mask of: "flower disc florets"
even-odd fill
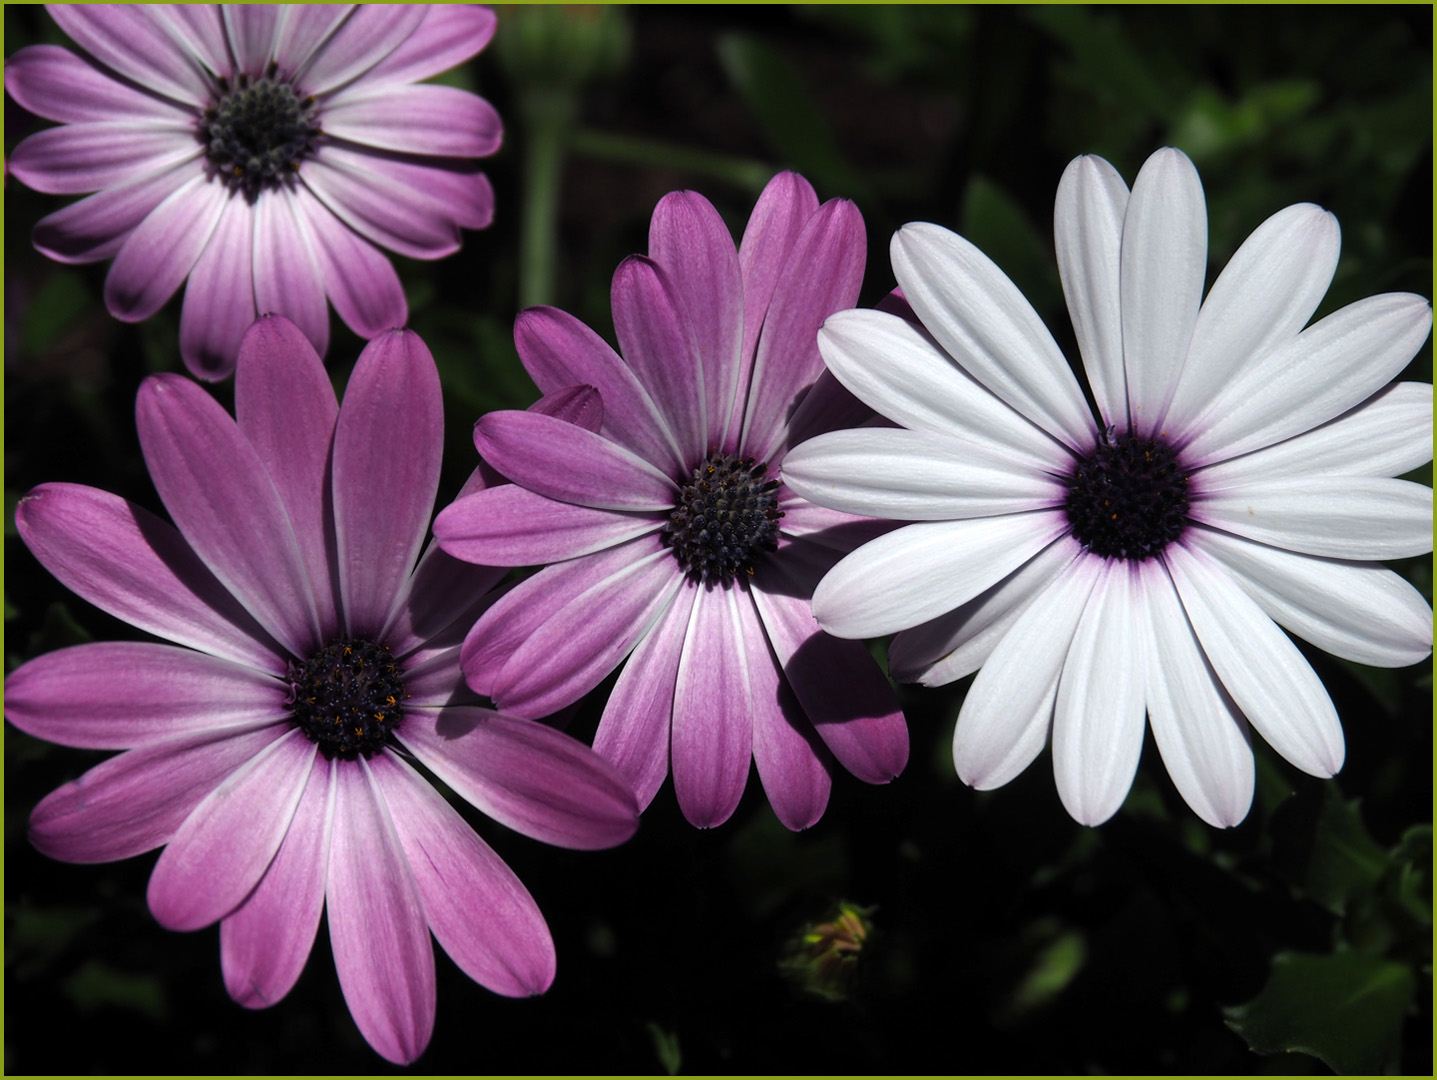
[[[664,528],[662,537],[687,575],[700,583],[727,585],[741,572],[752,574],[758,553],[776,550],[779,528],[778,481],[767,476],[767,463],[755,463],[753,458],[714,451],[692,471],[691,479],[682,485],[679,501]]]
[[[290,677],[294,694],[294,717],[297,724],[328,758],[355,759],[362,753],[367,759],[387,744],[390,735],[400,724],[405,693],[402,674],[388,647],[360,639],[342,639],[325,646],[302,665],[293,664]]]
[[[1182,534],[1188,523],[1188,475],[1172,449],[1160,439],[1136,436],[1131,433],[1115,436],[1110,428],[1100,434],[1098,444],[1089,456],[1079,462],[1067,480],[1068,492],[1065,507],[1074,537],[1089,551],[1103,557],[1142,561],[1157,555]]]
[[[295,171],[309,152],[320,129],[315,117],[315,98],[301,96],[286,81],[278,77],[273,64],[265,75],[256,79],[242,72],[232,86],[227,79],[219,79],[219,94],[205,111],[198,133],[210,162],[229,183],[252,196],[264,187],[276,186],[283,177]]]

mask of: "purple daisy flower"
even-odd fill
[[[463,496],[436,518],[436,539],[463,560],[514,566],[553,562],[502,598],[476,624],[461,654],[468,684],[518,716],[542,717],[581,697],[628,657],[599,724],[593,746],[628,776],[645,808],[672,767],[679,806],[691,824],[707,828],[727,820],[743,794],[752,757],[775,814],[791,829],[806,828],[821,817],[830,793],[832,759],[866,782],[886,783],[907,764],[907,728],[887,680],[863,646],[821,633],[809,609],[812,588],[838,557],[887,525],[813,506],[778,480],[779,468],[790,444],[869,414],[824,371],[814,334],[827,315],[856,303],[866,257],[862,218],[850,201],[819,202],[806,179],[784,172],[760,196],[738,250],[713,205],[693,191],[666,195],[651,217],[648,257],[631,256],[615,271],[611,300],[622,358],[588,327],[562,311],[540,307],[521,313],[514,333],[520,357],[542,392],[583,383],[599,389],[604,413],[597,434],[530,412],[497,412],[478,421],[474,438],[483,458],[515,483]]]
[[[619,844],[635,831],[639,814],[628,784],[613,767],[579,742],[547,726],[478,707],[459,670],[459,645],[501,571],[458,562],[433,546],[419,559],[439,477],[442,433],[441,390],[432,357],[412,331],[384,333],[363,350],[340,408],[318,356],[293,323],[266,316],[245,337],[238,360],[235,419],[194,382],[176,375],[151,376],[136,402],[140,439],[153,481],[177,528],[122,498],[74,484],[43,484],[22,500],[16,515],[21,537],[40,561],[86,601],[170,642],[93,643],[44,654],[12,672],[5,684],[6,717],[25,732],[68,746],[125,750],[47,796],[30,816],[30,840],[48,856],[80,864],[123,859],[163,846],[147,891],[152,914],[170,930],[195,930],[218,921],[226,989],[239,1004],[258,1009],[282,999],[303,969],[325,908],[339,979],[351,1013],[370,1046],[392,1062],[411,1062],[425,1049],[434,1024],[435,976],[430,930],[461,969],[497,994],[542,993],[554,976],[554,944],[526,888],[415,766],[421,766],[490,817],[535,839],[582,850]]]
[[[10,154],[8,170],[36,190],[56,195],[96,193],[41,220],[33,233],[37,250],[63,263],[114,260],[103,291],[108,311],[122,321],[139,322],[158,311],[188,277],[179,333],[185,363],[196,376],[216,380],[232,373],[240,340],[258,312],[284,314],[297,324],[322,356],[328,346],[328,301],[354,332],[367,339],[408,319],[405,297],[384,249],[426,260],[457,251],[460,228],[482,229],[493,220],[493,188],[470,159],[491,154],[500,146],[502,126],[493,106],[473,94],[438,85],[413,85],[475,56],[493,36],[493,11],[475,6],[368,5],[51,6],[47,10],[89,56],[46,44],[22,49],[6,62],[5,88],[24,109],[64,125],[29,136]]]

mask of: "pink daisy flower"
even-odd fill
[[[515,323],[519,356],[541,391],[588,383],[601,394],[604,417],[597,433],[529,412],[497,412],[478,421],[474,438],[482,456],[514,484],[465,495],[440,514],[434,527],[441,547],[464,560],[514,566],[553,562],[495,603],[465,640],[462,661],[469,685],[517,716],[542,717],[578,699],[628,658],[604,711],[593,745],[634,784],[641,806],[648,806],[672,766],[678,803],[691,824],[709,828],[729,818],[745,789],[751,757],[773,809],[788,828],[803,829],[819,819],[829,798],[833,759],[867,783],[885,783],[904,768],[909,748],[905,723],[887,680],[862,645],[825,635],[813,620],[808,597],[836,558],[886,525],[812,506],[779,481],[778,469],[793,442],[868,415],[823,369],[814,334],[827,315],[856,303],[866,257],[862,217],[849,201],[819,202],[802,176],[775,176],[758,200],[738,250],[713,205],[692,191],[669,194],[656,207],[649,230],[649,255],[624,260],[614,275],[611,304],[622,357],[579,320],[552,308],[529,309]]]
[[[216,380],[232,373],[240,340],[258,312],[286,314],[322,355],[328,344],[328,302],[355,333],[367,338],[407,320],[406,300],[384,248],[413,258],[436,259],[459,249],[461,228],[482,229],[493,220],[493,189],[470,159],[495,152],[503,134],[496,110],[474,94],[438,85],[414,85],[476,55],[493,36],[495,15],[474,6],[377,5],[91,6],[53,5],[47,10],[88,56],[46,44],[23,49],[5,62],[5,89],[24,109],[64,125],[37,133],[17,145],[6,164],[21,181],[47,194],[93,194],[39,221],[32,238],[39,251],[63,263],[113,260],[103,292],[107,309],[124,322],[142,321],[158,311],[188,278],[180,327],[184,363],[199,377]]]
[[[147,378],[137,399],[139,434],[152,479],[176,526],[112,494],[73,484],[43,484],[21,501],[16,518],[21,537],[40,561],[86,601],[170,642],[93,643],[44,654],[12,672],[5,684],[6,716],[20,730],[66,746],[125,750],[47,796],[30,816],[30,839],[49,857],[81,863],[121,860],[163,846],[147,890],[150,910],[166,928],[192,931],[220,921],[221,960],[227,991],[246,1008],[266,1007],[283,998],[303,970],[325,908],[337,971],[351,1013],[369,1045],[390,1061],[408,1063],[423,1053],[433,1028],[436,991],[430,931],[461,969],[496,993],[518,996],[544,992],[555,974],[554,947],[543,917],[520,881],[419,771],[422,767],[490,817],[528,836],[568,848],[603,848],[625,841],[637,827],[638,811],[628,783],[596,753],[553,728],[479,707],[463,684],[458,647],[501,571],[459,562],[433,547],[419,559],[439,477],[443,414],[438,376],[428,350],[411,331],[378,336],[359,357],[341,408],[316,352],[288,320],[269,316],[256,324],[239,349],[234,419],[194,382],[173,374]]]

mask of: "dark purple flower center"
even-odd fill
[[[403,718],[402,704],[407,696],[400,669],[388,647],[362,639],[341,639],[326,645],[302,664],[292,663],[290,672],[295,722],[327,757],[353,760],[362,754],[367,758],[385,746]]]
[[[1064,505],[1074,537],[1089,551],[1103,557],[1142,561],[1158,555],[1183,533],[1188,524],[1188,473],[1173,450],[1163,440],[1127,434],[1115,436],[1110,428],[1102,433],[1092,454],[1080,461],[1067,479],[1068,494]]]
[[[755,463],[753,458],[714,451],[692,471],[691,478],[681,484],[680,498],[663,530],[663,538],[687,576],[699,583],[727,585],[741,572],[751,575],[761,552],[776,550],[781,512],[778,508],[778,481],[767,476],[767,463]]]
[[[217,173],[233,186],[252,197],[264,188],[277,186],[283,178],[297,170],[320,131],[315,114],[316,101],[312,96],[302,97],[283,79],[278,77],[273,64],[266,74],[257,78],[241,72],[233,83],[222,77],[218,82],[218,93],[202,117],[198,134]]]

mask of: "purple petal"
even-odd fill
[[[294,727],[218,785],[188,816],[162,852],[149,881],[147,897],[151,913],[165,928],[180,931],[197,930],[221,919],[235,909],[256,886],[273,859],[290,826],[318,752],[318,747]]]
[[[355,5],[340,4],[310,5],[278,5],[280,23],[276,33],[273,59],[281,70],[296,74],[354,9]]]
[[[516,998],[545,992],[554,978],[556,959],[552,938],[537,905],[521,881],[442,797],[397,755],[385,754],[371,760],[371,768],[389,806],[398,835],[415,876],[429,926],[442,947],[466,974],[496,993]]]
[[[604,410],[603,434],[645,459],[677,474],[688,466],[648,393],[619,355],[590,328],[567,313],[554,308],[538,307],[525,310],[516,318],[514,334],[516,347],[525,368],[541,391],[546,394],[574,384],[594,385],[602,398]]]
[[[281,189],[258,201],[255,210],[254,292],[256,309],[260,315],[278,314],[290,319],[302,330],[315,351],[321,356],[325,354],[329,340],[329,312],[324,289],[324,277],[293,193],[287,189]]]
[[[751,687],[753,714],[753,757],[763,788],[777,817],[784,826],[796,832],[816,824],[826,808],[831,789],[830,757],[781,672],[779,658],[768,649],[769,656],[755,655],[748,670]],[[747,625],[743,631],[753,653],[758,654],[756,644],[767,635],[752,604],[739,601]]]
[[[452,789],[491,818],[531,838],[562,847],[585,850],[611,847],[630,839],[638,825],[638,810],[630,785],[612,765],[574,738],[536,721],[513,718],[484,708],[458,707],[441,710],[409,709],[397,736],[416,758]]]
[[[502,123],[494,107],[477,95],[451,87],[436,85],[391,85],[345,91],[328,104],[324,113],[324,132],[329,136],[393,151],[460,158],[489,156],[499,148],[503,135]]]
[[[744,425],[743,445],[761,461],[773,454],[783,436],[785,424],[797,400],[825,368],[817,346],[817,331],[830,314],[856,305],[866,258],[866,238],[862,218],[856,207],[846,200],[829,200],[809,219],[795,242],[766,312],[746,310],[747,319],[763,319],[763,329],[758,344]]]
[[[189,276],[180,323],[180,350],[189,371],[200,379],[217,380],[232,374],[241,339],[257,316],[253,280],[255,208],[244,199],[231,200]]]
[[[339,762],[335,771],[334,809],[326,890],[331,945],[342,991],[354,1021],[372,1049],[391,1062],[408,1065],[423,1052],[432,1034],[436,996],[434,962],[423,902],[408,860],[368,762],[361,758],[353,762]]]
[[[107,642],[79,645],[43,654],[15,670],[5,679],[5,715],[17,728],[54,743],[92,749],[126,749],[222,729],[245,730],[281,721],[290,715],[287,683],[244,666],[174,646],[147,642]]]
[[[120,248],[105,281],[104,295],[106,307],[114,317],[129,322],[142,321],[157,312],[180,286],[210,242],[223,215],[239,206],[240,199],[231,204],[229,193],[223,185],[208,182],[203,176],[195,176],[165,199],[133,231]]]
[[[681,589],[654,627],[636,645],[619,676],[603,712],[593,742],[594,750],[618,768],[633,786],[641,810],[647,809],[669,772],[669,737],[678,667],[697,589]]]
[[[862,642],[837,639],[821,631],[812,614],[807,592],[755,587],[753,594],[768,640],[798,701],[820,738],[849,772],[868,783],[887,783],[902,772],[908,760],[909,738],[905,720],[893,690]]]
[[[432,653],[458,647],[477,618],[497,597],[490,591],[506,574],[502,568],[476,565],[453,558],[432,542],[406,581],[378,638],[388,643],[396,657],[403,658],[411,665],[427,662]]]
[[[414,82],[432,77],[460,64],[483,50],[494,34],[498,19],[492,9],[480,5],[460,4],[429,5],[423,22],[392,52],[362,77],[359,84],[367,88],[381,83]]]
[[[36,558],[63,583],[90,603],[136,627],[175,642],[277,674],[285,671],[287,659],[266,633],[219,582],[172,525],[139,506],[97,489],[68,484],[45,484],[22,498],[15,513],[19,534]]]
[[[661,528],[662,517],[577,506],[551,499],[511,483],[470,494],[445,508],[435,521],[435,535],[446,551],[462,560],[499,566],[537,565],[578,557],[619,544]]]
[[[765,643],[744,640],[745,624],[739,612],[737,589],[705,590],[691,587],[696,597],[677,674],[673,718],[671,755],[676,797],[686,819],[697,828],[710,828],[725,822],[737,806],[746,784],[753,744],[752,695],[748,674],[750,664],[768,658],[750,656]]]
[[[374,339],[361,354],[348,385],[334,434],[333,481],[338,574],[346,624],[351,634],[370,635],[383,626],[423,546],[438,484],[443,442],[442,394],[436,367],[428,349],[413,331],[392,331]]]
[[[193,58],[211,75],[228,76],[234,73],[220,5],[155,5],[156,16],[166,23],[168,31],[177,41],[181,41]]]
[[[304,656],[320,635],[312,589],[289,518],[261,460],[224,409],[195,383],[175,375],[156,375],[143,382],[137,399],[137,421],[142,450],[157,490],[181,533],[220,581],[272,635],[295,655]]]
[[[263,316],[247,331],[240,347],[235,379],[235,413],[239,433],[249,442],[276,489],[288,515],[311,580],[321,626],[337,626],[335,587],[328,539],[330,526],[329,471],[332,440],[339,409],[332,385],[313,346],[297,326],[281,316]]]
[[[366,240],[345,225],[304,187],[296,192],[296,207],[312,241],[314,254],[321,269],[326,292],[342,320],[360,337],[372,338],[385,330],[405,325],[408,319],[407,303],[396,272],[388,259]]]
[[[417,5],[356,5],[345,20],[317,47],[296,76],[296,83],[310,94],[324,94],[358,77],[380,62],[416,30],[425,17],[425,9]]]
[[[697,193],[684,191],[667,194],[655,207],[649,229],[649,257],[664,270],[680,310],[686,314],[702,365],[702,394],[706,407],[707,426],[703,438],[706,449],[723,445],[737,396],[744,328],[744,287],[735,245],[726,225],[709,201]],[[633,359],[626,346],[625,355]]]
[[[648,511],[671,511],[677,500],[678,486],[649,462],[607,438],[552,417],[525,411],[510,410],[489,413],[475,424],[474,441],[482,457],[510,480],[548,498],[600,509]]]
[[[160,13],[142,6],[111,5],[91,6],[57,4],[46,7],[50,14],[68,35],[96,59],[141,86],[185,104],[200,105],[207,102],[210,88],[197,57],[184,39],[173,32]]]
[[[856,427],[873,417],[874,411],[844,386],[831,370],[823,370],[804,395],[788,421],[783,437],[767,456],[772,467],[779,466],[788,449],[817,435],[836,430]]]
[[[236,1002],[247,1008],[264,1008],[281,1000],[298,980],[313,946],[323,908],[331,823],[334,762],[316,754],[301,799],[278,851],[252,894],[220,923],[221,962],[227,991]]]
[[[255,73],[263,71],[273,56],[276,43],[276,33],[285,9],[279,5],[257,4],[220,5],[225,32],[235,57],[237,71]]]
[[[193,118],[193,106],[178,104],[123,83],[89,59],[60,46],[43,44],[23,48],[4,62],[4,88],[22,107],[48,120],[69,124],[105,121],[132,123],[148,120],[166,124],[183,124]]]
[[[577,700],[610,673],[654,624],[680,588],[683,580],[669,552],[647,537],[613,550],[627,553],[629,564],[580,594],[571,594],[566,603],[515,649],[494,680],[491,697],[499,708],[525,718],[544,717]]]
[[[189,736],[125,752],[98,765],[77,779],[51,792],[30,814],[29,838],[36,848],[51,858],[73,863],[98,863],[128,858],[166,844],[195,807],[230,774],[286,732],[287,725],[278,724],[236,735],[229,732]]]
[[[682,297],[666,271],[654,262],[639,255],[624,259],[613,276],[611,298],[615,330],[623,357],[652,398],[668,429],[673,433],[683,459],[691,465],[701,460],[709,448],[705,392],[707,358],[703,356]]]
[[[738,251],[744,294],[744,316],[739,387],[748,387],[760,332],[774,292],[793,246],[804,226],[818,209],[819,202],[810,183],[796,172],[782,172],[772,178],[761,193],[747,223]],[[736,410],[725,442],[737,438],[743,418],[742,411]]]
[[[576,385],[549,392],[529,407],[530,411],[557,418],[576,425],[590,432],[599,432],[605,416],[602,399],[595,386]]]
[[[152,123],[77,123],[38,132],[17,145],[6,161],[9,171],[29,187],[50,194],[68,195],[99,191],[198,157],[202,151],[191,132],[180,125],[162,126]]]
[[[108,259],[116,254],[139,224],[158,206],[182,187],[203,176],[198,161],[184,161],[152,175],[141,176],[83,199],[41,219],[35,226],[32,237],[35,247],[43,254],[62,263],[86,263]]]

